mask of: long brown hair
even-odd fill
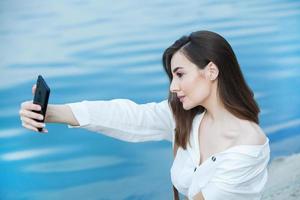
[[[225,108],[236,117],[254,122],[258,124],[259,122],[258,115],[260,110],[254,98],[254,94],[247,84],[244,78],[236,57],[230,45],[223,37],[216,33],[209,31],[196,31],[187,36],[182,37],[164,51],[162,59],[163,66],[168,76],[171,84],[172,79],[171,64],[171,58],[179,50],[193,63],[202,70],[209,62],[213,62],[219,69],[218,80],[218,94]],[[170,105],[176,122],[175,135],[175,141],[177,145],[185,149],[189,140],[193,119],[197,113],[201,113],[206,109],[201,106],[195,107],[189,110],[184,110],[181,103],[177,97],[176,94],[169,91],[168,100]]]

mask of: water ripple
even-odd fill
[[[76,147],[69,147],[65,146],[67,147],[53,147],[45,148],[29,149],[11,152],[7,153],[3,153],[0,157],[0,160],[5,161],[17,161],[30,159],[52,155],[59,153],[66,153],[71,152],[79,149]]]
[[[118,157],[108,156],[84,156],[86,157],[81,157],[68,159],[51,161],[47,162],[30,164],[30,165],[24,167],[23,170],[24,171],[28,172],[43,173],[66,172],[70,172],[79,171],[97,168],[103,167],[107,167],[121,164],[123,161],[123,159]]]

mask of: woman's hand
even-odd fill
[[[37,104],[33,104],[33,101],[26,101],[21,104],[21,107],[19,111],[20,118],[22,122],[22,126],[26,128],[27,129],[38,132],[38,128],[43,128],[42,132],[45,133],[49,132],[47,131],[49,130],[45,129],[45,123],[36,121],[37,120],[43,120],[43,115],[32,111],[39,111],[41,110],[41,106]],[[36,89],[36,84],[34,84],[32,88],[32,93],[34,96]]]

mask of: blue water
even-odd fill
[[[218,32],[228,40],[236,53],[247,81],[252,88],[262,111],[260,117],[262,127],[270,139],[272,159],[276,157],[300,152],[300,92],[300,1],[236,1],[157,1],[98,1],[94,0],[78,1],[46,1],[30,0],[26,1],[2,0],[0,4],[0,166],[0,199],[99,199],[103,200],[170,199],[172,194],[169,170],[172,162],[171,144],[167,142],[126,143],[81,129],[68,129],[66,125],[48,124],[49,134],[43,135],[34,133],[22,128],[18,114],[20,103],[32,99],[31,88],[38,74],[42,74],[52,89],[50,103],[55,104],[74,102],[84,100],[106,100],[116,98],[127,98],[139,103],[158,101],[167,98],[168,81],[161,64],[161,56],[164,49],[184,34],[203,29]]]

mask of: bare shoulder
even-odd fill
[[[225,127],[222,132],[222,135],[225,140],[229,145],[227,146],[244,145],[261,145],[265,143],[267,139],[267,138],[264,132],[259,125],[251,121],[237,118],[233,118],[233,120],[228,120],[228,121]]]
[[[259,125],[253,122],[246,120],[242,120],[239,127],[240,129],[240,134],[237,141],[239,144],[252,145],[260,145],[265,143],[267,138],[264,132]]]

